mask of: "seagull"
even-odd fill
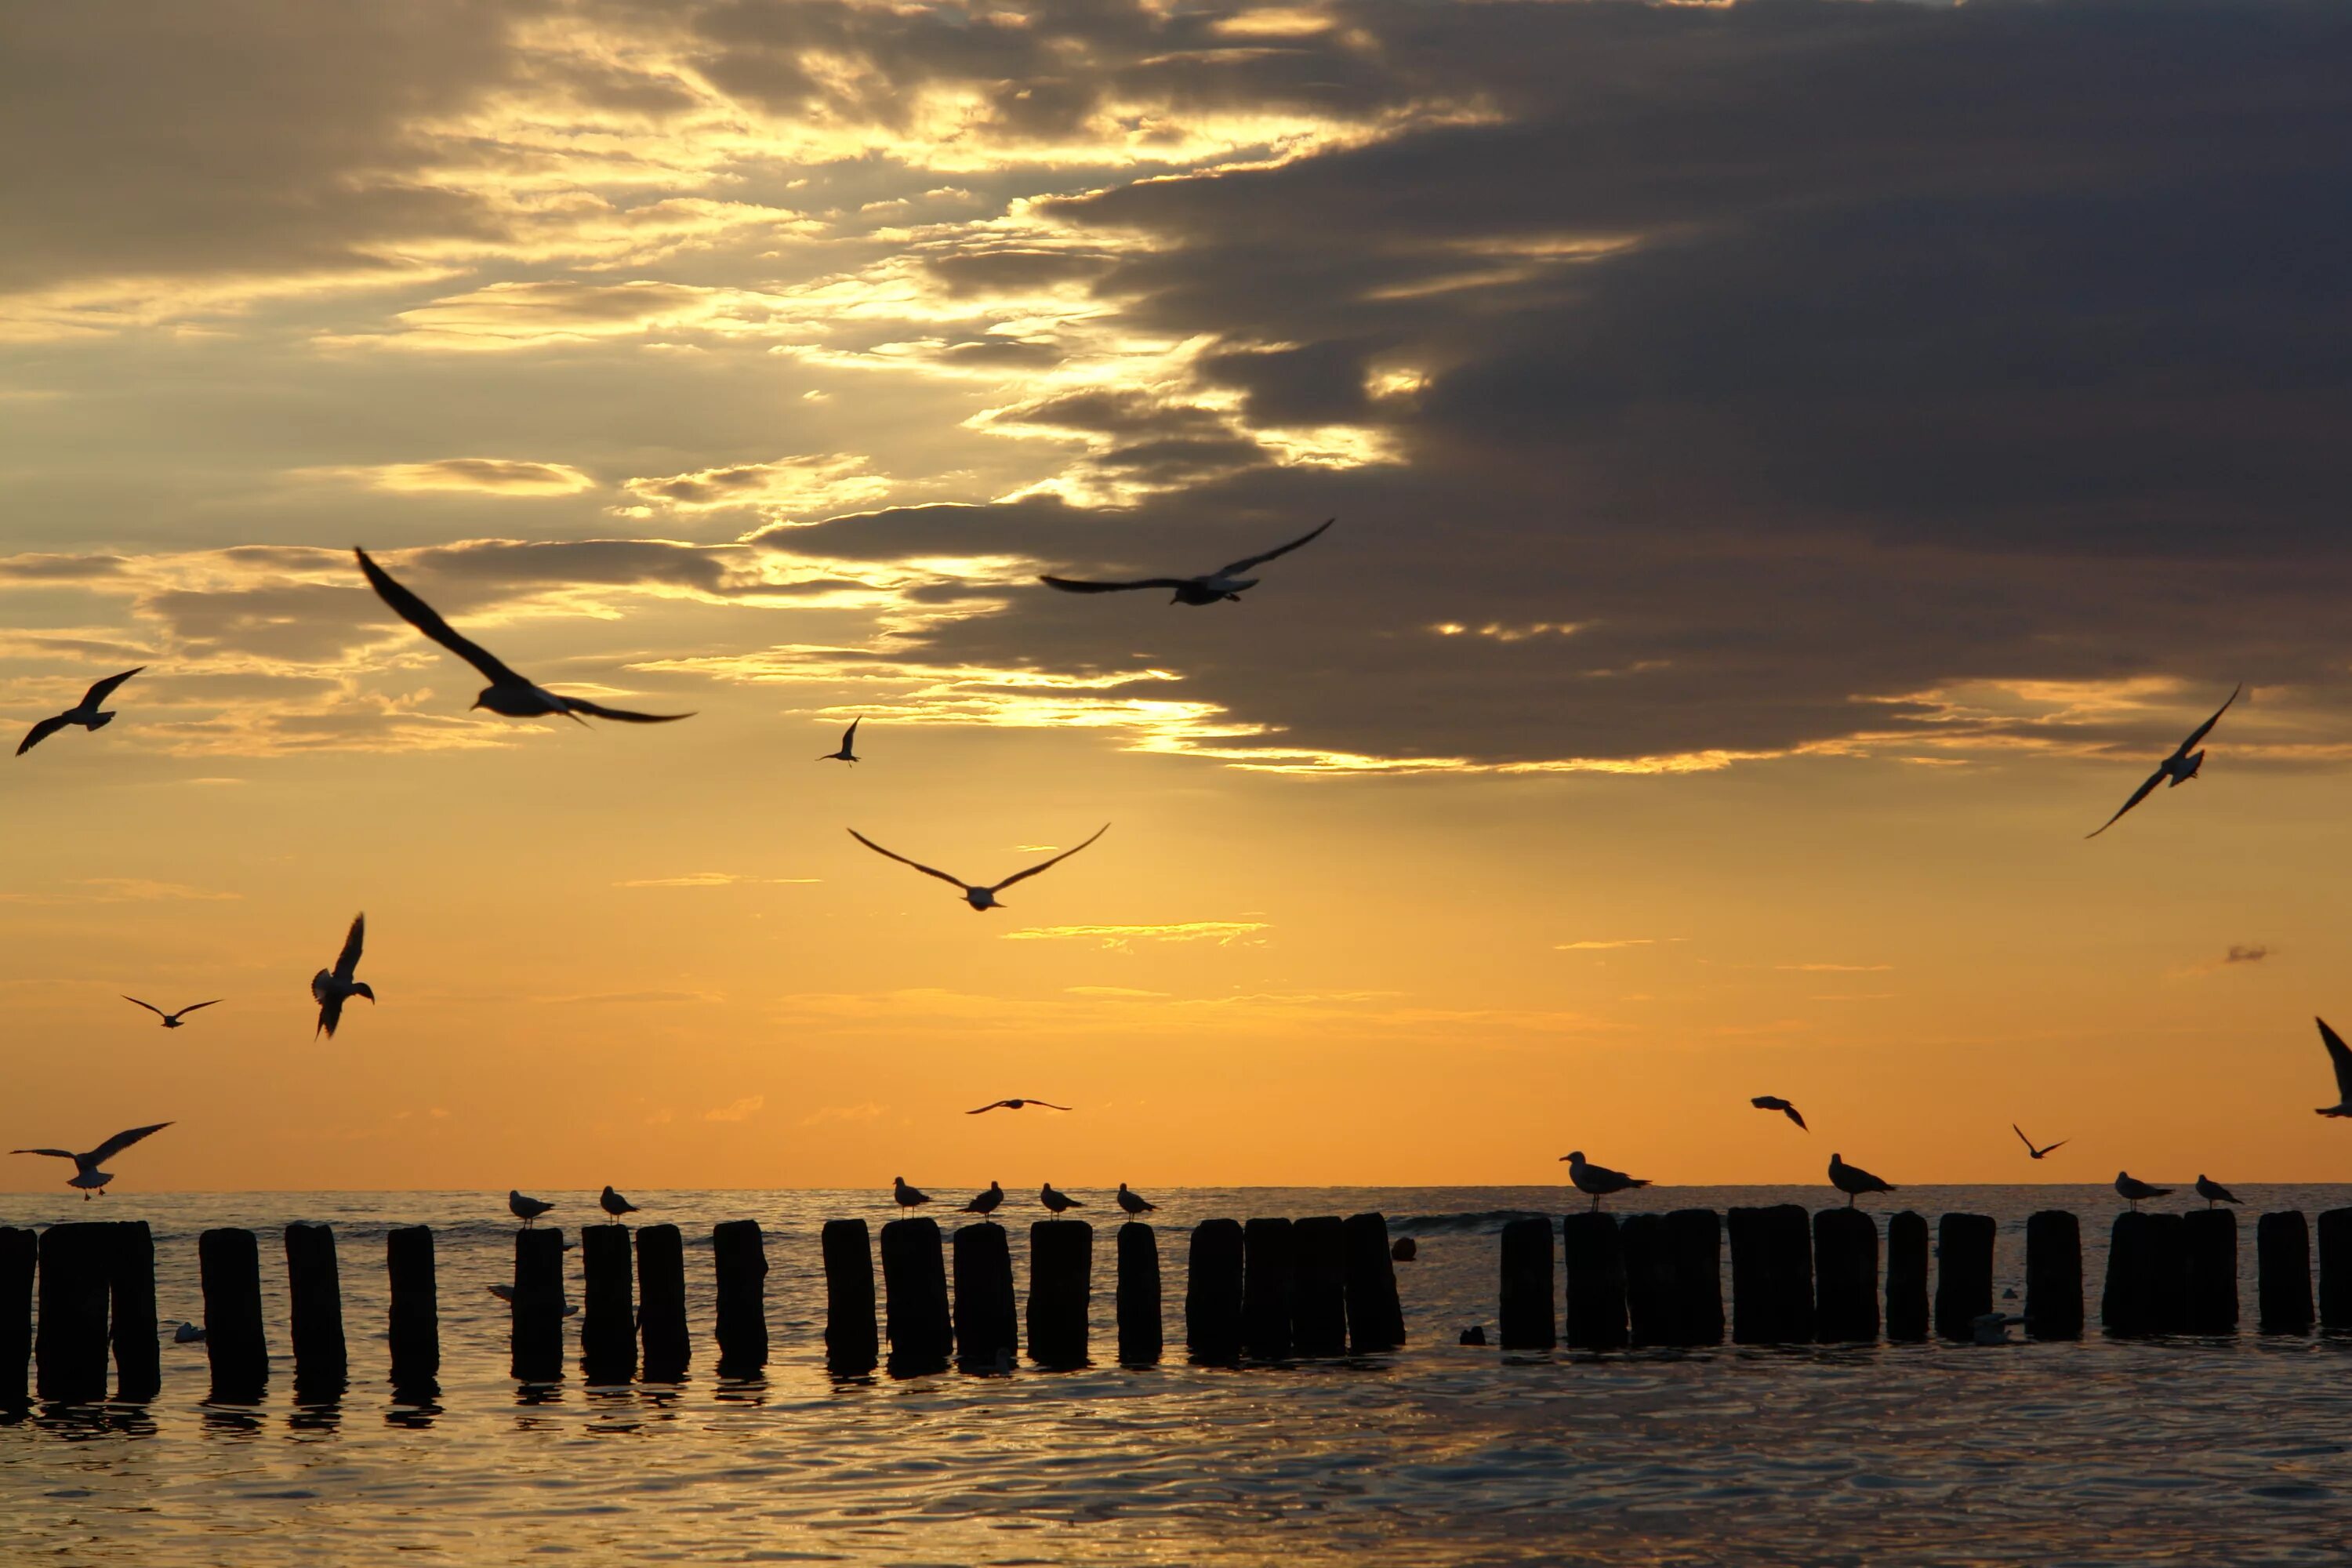
[[[117,716],[113,711],[100,711],[100,706],[121,684],[142,671],[145,667],[137,668],[102,679],[89,687],[77,706],[62,713],[38,721],[27,732],[16,752],[19,757],[61,729],[77,724],[93,731],[105,726]]]
[[[1864,1194],[1890,1193],[1896,1190],[1895,1186],[1865,1170],[1845,1163],[1838,1153],[1832,1152],[1828,1169],[1829,1180],[1833,1186],[1848,1195],[1848,1206],[1853,1208],[1854,1197]]]
[[[580,714],[638,723],[667,722],[693,716],[689,714],[650,714],[610,708],[582,699],[566,697],[548,691],[518,674],[483,648],[455,632],[436,612],[383,571],[361,549],[355,549],[354,554],[373,588],[399,616],[433,640],[475,667],[491,684],[481,691],[472,707],[519,719],[559,714],[585,724]]]
[[[173,1331],[173,1340],[175,1344],[187,1344],[205,1342],[206,1331],[192,1321],[182,1321]]]
[[[1560,1158],[1570,1165],[1570,1181],[1577,1189],[1593,1196],[1592,1209],[1597,1212],[1603,1196],[1652,1184],[1649,1180],[1633,1178],[1626,1173],[1591,1163],[1579,1150]]]
[[[2241,1202],[2227,1188],[2200,1173],[2196,1181],[2194,1189],[2197,1194],[2206,1200],[2210,1210],[2219,1202],[2238,1205]]]
[[[1109,824],[1106,823],[1095,835],[1075,847],[989,886],[968,885],[948,873],[911,860],[886,849],[850,828],[851,836],[873,851],[960,888],[965,901],[976,911],[982,912],[1001,905],[995,895],[1003,889],[1038,874],[1091,845],[1106,832]]]
[[[1171,602],[1198,606],[1226,601],[1238,601],[1242,593],[1256,585],[1258,579],[1244,577],[1239,574],[1295,550],[1320,536],[1337,519],[1329,519],[1302,537],[1262,553],[1234,561],[1211,573],[1189,578],[1164,577],[1117,582],[1091,582],[1045,575],[1039,580],[1064,592],[1091,594],[1158,588],[1172,589],[1174,596]]]
[[[100,1168],[103,1163],[124,1149],[173,1123],[166,1122],[132,1129],[118,1133],[86,1153],[54,1148],[29,1148],[12,1150],[11,1153],[29,1153],[72,1160],[77,1168],[75,1175],[68,1179],[67,1184],[83,1191],[85,1202],[94,1194],[100,1195],[114,1174]]]
[[[1126,1183],[1120,1183],[1117,1195],[1118,1205],[1129,1215],[1139,1215],[1145,1213],[1156,1212],[1157,1206],[1130,1191]]]
[[[526,1196],[518,1190],[510,1189],[508,1204],[510,1213],[523,1221],[527,1227],[539,1217],[551,1211],[555,1205],[551,1203]]]
[[[605,1184],[598,1199],[601,1209],[616,1223],[625,1215],[638,1212],[638,1207],[618,1194],[610,1184]]]
[[[2127,1173],[2119,1171],[2114,1185],[2116,1192],[2129,1201],[2132,1208],[2136,1212],[2139,1201],[2170,1194],[2173,1189],[2155,1186],[2130,1177]]]
[[[1032,1105],[1059,1111],[1068,1111],[1074,1108],[1034,1099],[1008,1099],[1000,1100],[967,1112],[968,1115],[978,1115],[1000,1108],[1017,1110]]]
[[[1082,1203],[1058,1192],[1048,1183],[1041,1185],[1040,1201],[1057,1219],[1071,1207],[1087,1206]]]
[[[2339,1102],[2334,1107],[2317,1109],[2316,1113],[2325,1117],[2352,1117],[2352,1048],[2322,1019],[2315,1019],[2336,1076]]]
[[[2086,837],[2096,837],[2139,804],[2161,783],[2172,787],[2197,776],[2206,753],[2202,750],[2193,752],[2242,690],[2242,682],[2215,713],[2188,736],[2105,824]]]
[[[2012,1130],[2024,1144],[2032,1159],[2038,1161],[2042,1158],[2070,1140],[2062,1140],[2048,1145],[2038,1147],[2013,1123]]]
[[[992,1181],[989,1189],[977,1194],[957,1212],[973,1214],[984,1216],[992,1215],[1003,1200],[1004,1195],[1000,1184]]]
[[[894,1197],[899,1207],[911,1209],[932,1201],[929,1195],[905,1183],[903,1177],[894,1177]]]
[[[854,739],[858,727],[862,721],[862,715],[854,721],[844,733],[839,748],[836,752],[821,754],[816,760],[838,760],[853,764],[860,760],[854,752]]]
[[[155,1014],[163,1020],[162,1026],[168,1028],[177,1028],[183,1026],[182,1020],[185,1014],[217,1004],[222,999],[215,999],[189,1005],[172,1013],[167,1014],[150,1004],[126,994],[122,998]]]
[[[321,1033],[332,1039],[345,1003],[353,995],[366,997],[373,1005],[376,999],[370,985],[353,980],[364,942],[364,911],[355,916],[333,968],[318,971],[311,983],[311,994],[320,1006],[313,1039]]]
[[[1801,1113],[1789,1100],[1774,1096],[1759,1096],[1751,1098],[1750,1103],[1756,1109],[1781,1111],[1801,1130],[1810,1131]]]

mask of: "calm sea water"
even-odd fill
[[[161,1313],[200,1320],[194,1238],[210,1225],[261,1230],[274,1382],[259,1406],[209,1407],[204,1347],[164,1345],[164,1394],[145,1409],[34,1414],[0,1430],[0,1559],[9,1563],[269,1564],[511,1563],[531,1554],[590,1563],[1265,1563],[1349,1558],[1370,1563],[2284,1563],[2337,1561],[2352,1547],[2352,1342],[2254,1335],[2251,1214],[2241,1230],[2246,1332],[2230,1340],[2040,1344],[1515,1356],[1455,1344],[1463,1326],[1495,1323],[1497,1230],[1514,1214],[1561,1210],[1559,1188],[1199,1190],[1159,1193],[1171,1358],[1157,1369],[835,1381],[823,1368],[817,1226],[828,1216],[891,1217],[885,1193],[635,1193],[645,1215],[685,1228],[698,1370],[681,1387],[589,1390],[577,1381],[524,1396],[507,1377],[506,1310],[485,1288],[511,1275],[511,1225],[499,1196],[459,1194],[121,1195],[99,1203],[0,1196],[0,1223],[140,1216],[156,1227]],[[1368,1362],[1225,1370],[1189,1367],[1181,1355],[1182,1232],[1202,1217],[1343,1214],[1369,1209],[1421,1243],[1418,1261],[1398,1267],[1412,1344]],[[295,1218],[337,1226],[354,1382],[335,1405],[294,1405],[278,1226]],[[394,1408],[385,1387],[383,1232],[422,1221],[438,1231],[444,1367],[437,1408]],[[709,1226],[754,1217],[767,1229],[772,1365],[761,1383],[719,1384],[712,1368]],[[2022,1289],[2023,1220],[2035,1208],[2067,1207],[2083,1215],[2092,1313],[2113,1195],[2104,1188],[1907,1188],[1906,1207],[1990,1213],[2000,1221],[1996,1287]],[[1643,1193],[1623,1209],[1824,1201],[1823,1189],[1676,1189]],[[1080,1191],[1098,1205],[1094,1348],[1114,1352],[1107,1197]],[[2252,1210],[2352,1205],[2352,1188],[2239,1188]],[[595,1216],[592,1194],[546,1194],[572,1225]],[[1018,1276],[1032,1211],[1010,1211]]]

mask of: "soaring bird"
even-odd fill
[[[1083,1203],[1058,1192],[1048,1182],[1041,1186],[1040,1202],[1058,1219],[1069,1208],[1086,1206]]]
[[[606,1184],[600,1194],[598,1202],[601,1208],[613,1221],[617,1221],[625,1215],[639,1212],[637,1206],[617,1193],[612,1185]]]
[[[510,1189],[507,1205],[511,1214],[523,1221],[527,1228],[539,1217],[551,1211],[556,1205],[551,1202],[540,1200],[521,1194],[519,1190]]]
[[[1172,603],[1199,606],[1224,601],[1238,601],[1242,593],[1256,585],[1257,579],[1239,575],[1309,542],[1328,529],[1337,519],[1329,519],[1305,535],[1274,549],[1228,563],[1212,573],[1186,578],[1160,577],[1129,581],[1094,582],[1044,575],[1040,580],[1054,588],[1066,592],[1090,594],[1159,588],[1173,590]]]
[[[1801,1130],[1810,1131],[1802,1116],[1796,1107],[1785,1099],[1769,1095],[1753,1097],[1750,1102],[1754,1108],[1782,1112]]]
[[[1652,1184],[1648,1179],[1637,1179],[1621,1172],[1600,1166],[1588,1161],[1580,1150],[1560,1158],[1570,1165],[1570,1174],[1572,1184],[1579,1190],[1593,1197],[1593,1211],[1598,1211],[1601,1197],[1628,1190],[1642,1188]]]
[[[894,1199],[900,1207],[911,1209],[930,1202],[929,1195],[906,1184],[903,1177],[894,1177]]]
[[[2219,1202],[2238,1205],[2241,1202],[2225,1186],[2211,1181],[2201,1173],[2197,1177],[2194,1189],[2197,1194],[2206,1200],[2210,1210]]]
[[[978,1194],[957,1212],[973,1214],[985,1216],[993,1213],[1003,1203],[1004,1194],[999,1184],[992,1180],[990,1189]]]
[[[999,1100],[967,1112],[968,1115],[979,1115],[998,1108],[1018,1110],[1031,1105],[1059,1111],[1068,1111],[1075,1108],[1033,1099],[1008,1099]]]
[[[16,752],[19,757],[60,729],[78,724],[91,731],[102,728],[117,717],[113,711],[100,711],[100,706],[121,684],[142,671],[145,667],[138,668],[104,679],[90,686],[77,705],[62,713],[38,721],[27,731]]]
[[[217,1004],[221,999],[194,1004],[168,1014],[148,1003],[126,994],[122,998],[157,1015],[162,1020],[162,1026],[168,1028],[177,1028],[183,1026],[182,1020],[186,1014]]]
[[[1853,1200],[1859,1195],[1891,1193],[1895,1190],[1895,1186],[1867,1171],[1843,1162],[1841,1155],[1833,1152],[1828,1168],[1828,1176],[1831,1184],[1838,1190],[1848,1195],[1848,1207],[1853,1206]]]
[[[845,731],[838,751],[822,754],[814,760],[838,760],[853,764],[860,760],[854,752],[854,740],[858,727],[862,721],[862,715]]]
[[[2109,820],[2087,837],[2096,837],[2140,803],[2161,783],[2171,788],[2198,775],[2206,752],[2196,749],[2242,690],[2242,682],[2215,713],[2191,733],[2167,757]]]
[[[483,648],[455,632],[437,613],[374,563],[362,549],[355,549],[355,556],[373,588],[399,616],[433,640],[475,667],[491,684],[481,691],[473,706],[509,717],[530,718],[556,714],[584,723],[580,715],[641,723],[675,721],[693,714],[650,714],[610,708],[582,699],[566,697],[548,691],[518,674]]]
[[[66,1184],[82,1190],[86,1202],[94,1194],[102,1195],[105,1187],[114,1174],[100,1168],[104,1162],[121,1151],[173,1123],[168,1122],[144,1126],[119,1132],[87,1153],[55,1148],[30,1148],[12,1150],[11,1153],[28,1153],[67,1159],[76,1164],[76,1173]]]
[[[320,1007],[313,1039],[320,1033],[332,1039],[345,1004],[352,996],[362,996],[373,1004],[376,999],[371,986],[353,978],[362,955],[364,939],[364,912],[355,916],[333,968],[320,970],[311,982],[312,995]]]
[[[1156,1212],[1157,1206],[1131,1191],[1123,1181],[1118,1187],[1117,1196],[1118,1205],[1124,1212],[1131,1215],[1139,1215],[1145,1213]]]
[[[2325,1117],[2352,1117],[2352,1049],[2324,1020],[2315,1018],[2335,1074],[2338,1093],[2338,1102],[2335,1107],[2318,1109],[2316,1113]]]
[[[2137,1211],[2137,1203],[2141,1200],[2168,1195],[2174,1189],[2156,1186],[2130,1177],[2127,1173],[2119,1171],[2114,1185],[2116,1191],[2129,1202],[2133,1210]]]
[[[875,852],[959,888],[965,901],[976,911],[982,912],[1001,905],[995,895],[1007,888],[1040,873],[1093,844],[1110,826],[1107,822],[1096,834],[1075,847],[989,886],[966,885],[959,878],[891,852],[849,828],[853,837]]]
[[[2051,1144],[2038,1147],[2013,1122],[2012,1130],[2024,1144],[2031,1158],[2039,1161],[2068,1141],[2061,1140]]]

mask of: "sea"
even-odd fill
[[[681,1384],[589,1388],[579,1379],[526,1390],[508,1377],[508,1310],[487,1288],[511,1278],[514,1226],[501,1194],[449,1193],[0,1195],[0,1224],[143,1217],[155,1230],[164,1373],[162,1396],[145,1406],[34,1410],[0,1423],[0,1563],[240,1568],[352,1563],[797,1563],[866,1564],[2138,1563],[2337,1563],[2352,1553],[2352,1339],[2253,1331],[2253,1213],[2352,1205],[2352,1187],[2240,1186],[2242,1331],[2215,1338],[2111,1342],[2095,1326],[2106,1233],[2120,1202],[2105,1187],[1914,1187],[1873,1206],[1992,1215],[1998,1222],[1995,1292],[2023,1291],[2024,1222],[2039,1208],[2081,1215],[2091,1328],[2083,1342],[1524,1354],[1458,1343],[1467,1327],[1496,1336],[1498,1234],[1508,1219],[1585,1205],[1559,1187],[1157,1190],[1170,1354],[1148,1369],[1116,1365],[1109,1194],[1075,1188],[1097,1227],[1091,1367],[1070,1372],[835,1377],[824,1366],[819,1227],[829,1217],[893,1218],[888,1192],[636,1192],[644,1218],[684,1228],[696,1366]],[[1378,1210],[1419,1255],[1397,1268],[1410,1342],[1395,1354],[1232,1369],[1190,1365],[1182,1351],[1184,1232],[1203,1218],[1349,1215]],[[209,1405],[205,1347],[169,1342],[172,1323],[201,1317],[195,1238],[216,1225],[260,1230],[273,1380],[258,1405]],[[289,1220],[330,1221],[337,1231],[352,1379],[332,1404],[294,1402],[279,1228]],[[396,1405],[386,1381],[384,1233],[417,1222],[437,1232],[444,1370],[435,1404]],[[765,1229],[772,1362],[762,1379],[722,1383],[713,1373],[710,1226],[749,1216]],[[1610,1202],[1619,1211],[1837,1200],[1826,1188],[1655,1188]],[[569,1230],[599,1219],[592,1193],[544,1193]],[[1019,1281],[1034,1205],[1015,1195],[1005,1209]]]

